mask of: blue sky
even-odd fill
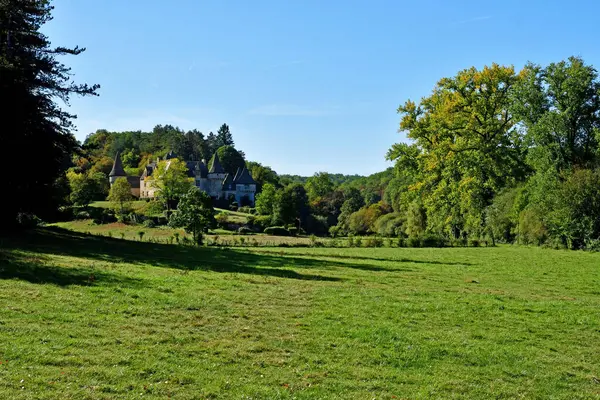
[[[280,173],[311,175],[318,171],[371,174],[391,165],[383,159],[390,145],[406,138],[398,129],[397,106],[410,98],[416,100],[429,93],[438,79],[474,65],[478,67],[495,62],[520,68],[529,60],[543,65],[576,54],[588,62],[600,67],[600,45],[597,39],[597,17],[600,12],[600,1],[397,1],[369,0],[362,1],[188,0],[54,0],[54,20],[44,28],[54,45],[87,47],[85,54],[63,60],[72,68],[77,82],[101,83],[100,98],[73,98],[70,111],[77,114],[78,139],[96,130],[150,130],[157,124],[173,124],[186,130],[196,128],[205,133],[216,130],[224,121],[229,124],[238,148],[244,151],[249,159],[270,166]]]

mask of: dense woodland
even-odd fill
[[[410,140],[392,145],[386,156],[396,166],[368,177],[320,172],[310,177],[280,174],[256,160],[247,160],[242,149],[237,149],[227,123],[207,135],[197,130],[186,131],[170,125],[157,125],[152,131],[110,132],[101,129],[87,136],[84,142],[79,144],[71,133],[73,116],[62,110],[57,101],[68,102],[69,95],[96,95],[99,85],[73,84],[69,69],[56,60],[56,56],[80,54],[84,49],[51,48],[49,40],[38,29],[49,20],[52,8],[47,1],[26,2],[9,0],[0,2],[0,90],[8,129],[2,131],[3,147],[8,149],[4,165],[20,165],[5,176],[5,187],[12,188],[0,221],[4,227],[39,217],[48,221],[64,217],[64,210],[85,206],[94,201],[114,198],[123,214],[123,199],[109,192],[108,177],[116,152],[120,152],[127,174],[139,176],[147,163],[173,150],[181,160],[210,160],[217,151],[226,170],[233,174],[238,167],[247,166],[258,185],[258,196],[249,228],[258,231],[273,227],[320,235],[377,235],[438,244],[517,243],[600,250],[600,82],[595,68],[576,57],[542,66],[531,63],[518,72],[511,66],[492,64],[481,69],[473,67],[458,72],[455,76],[440,79],[430,94],[417,102],[408,100],[398,108],[399,128]],[[175,204],[181,198],[185,204],[205,204],[205,199],[190,200],[183,191],[173,193]],[[28,149],[24,168],[21,149]],[[240,205],[228,204],[233,210]]]

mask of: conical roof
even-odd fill
[[[225,171],[221,165],[220,162],[218,155],[219,154],[215,152],[213,162],[209,171],[209,173],[224,173]]]
[[[235,184],[256,184],[256,182],[252,177],[247,169],[244,167],[239,174],[236,175],[236,179],[234,181]]]
[[[226,191],[235,190],[235,188],[234,183],[233,185],[234,180],[231,175],[232,174],[227,173],[222,183],[223,190]]]
[[[120,156],[120,152],[117,152],[113,165],[113,167],[110,173],[109,172],[109,177],[119,176],[123,176],[123,177],[127,176],[123,168],[122,163]]]

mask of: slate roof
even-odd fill
[[[235,184],[256,184],[256,182],[251,176],[247,169],[244,167],[239,174],[236,175],[236,179],[234,181]]]
[[[225,173],[225,171],[221,165],[218,155],[219,154],[215,152],[214,158],[213,162],[209,171],[209,173]]]
[[[224,180],[223,181],[223,191],[235,191],[235,187],[234,180],[231,175],[232,174],[227,173]]]
[[[109,174],[109,177],[113,177],[116,176],[120,177],[123,176],[123,177],[127,176],[123,168],[122,163],[120,156],[120,152],[117,152],[113,165],[113,167]]]
[[[175,153],[171,150],[165,155],[164,160],[169,160],[177,157],[176,153]]]
[[[132,189],[139,189],[140,187],[140,178],[136,176],[127,176],[127,180],[130,185]]]

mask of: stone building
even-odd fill
[[[193,179],[194,185],[216,200],[228,200],[233,196],[238,204],[254,206],[257,185],[249,172],[246,168],[239,169],[234,176],[226,172],[220,163],[219,156],[215,153],[213,162],[209,170],[205,161],[185,161],[188,171],[188,177]],[[132,194],[142,199],[151,199],[156,197],[155,189],[147,178],[153,174],[157,167],[160,159],[148,164],[140,177],[128,176],[123,169],[120,155],[117,153],[109,178],[111,186],[118,177],[126,177],[132,186]],[[165,161],[177,158],[176,154],[171,151],[164,157]]]

